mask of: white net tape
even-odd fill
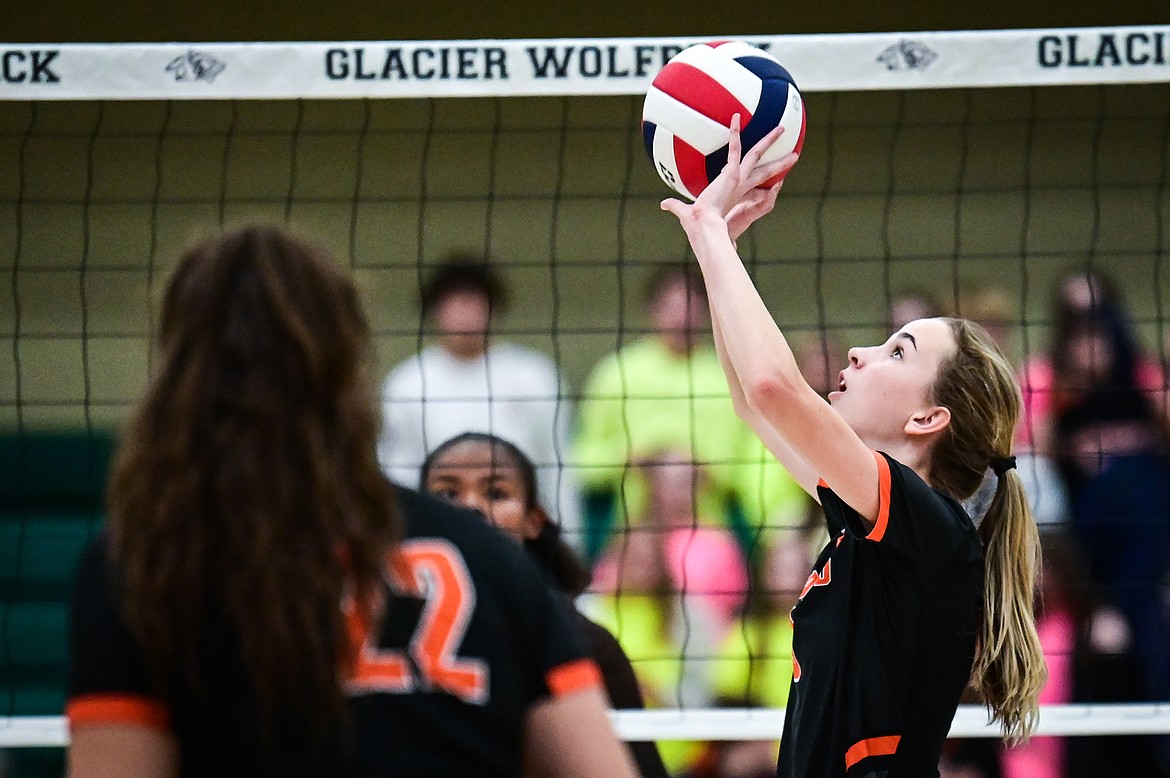
[[[611,718],[618,735],[628,741],[671,740],[770,740],[778,738],[783,726],[784,712],[779,709],[669,709],[638,711],[613,711]],[[1110,704],[1041,706],[1039,725],[1033,736],[1089,736],[1170,734],[1170,703],[1164,704]],[[0,748],[68,745],[68,731],[64,717],[21,717],[17,718],[0,718]],[[960,706],[949,734],[956,738],[999,737],[998,725],[989,723],[986,710],[979,706]]]
[[[0,100],[88,100],[364,98],[613,95],[643,94],[666,60],[688,46],[710,37],[546,40],[496,40],[377,42],[102,44],[0,44],[5,77],[0,80]],[[814,35],[763,35],[741,38],[776,53],[804,92],[1160,82],[1170,80],[1170,25],[1096,28]]]

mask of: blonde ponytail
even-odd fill
[[[1034,586],[1040,563],[1039,535],[1021,482],[1009,455],[1021,406],[1020,388],[1010,364],[983,328],[969,320],[949,319],[957,346],[955,355],[941,370],[932,392],[936,401],[952,411],[948,433],[932,451],[931,483],[961,501],[971,496],[982,482],[989,466],[993,465],[998,479],[995,495],[979,527],[985,557],[984,606],[976,658],[972,670],[971,685],[991,711],[992,719],[1001,723],[1004,740],[1015,743],[1024,740],[1034,731],[1038,717],[1038,696],[1047,679],[1047,670],[1034,620]]]
[[[1034,730],[1038,720],[1038,696],[1047,679],[1047,669],[1036,628],[1033,608],[1035,579],[1040,566],[1039,536],[1020,479],[1013,470],[1000,475],[996,493],[979,528],[985,555],[984,608],[977,654],[972,672],[971,684],[991,712],[992,720],[1000,722],[1005,740],[1014,744],[1025,740]]]

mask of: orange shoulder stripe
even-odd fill
[[[854,765],[866,757],[890,755],[896,753],[900,740],[900,735],[894,735],[870,738],[860,741],[849,748],[845,756],[845,769],[848,770]]]
[[[554,696],[560,696],[589,688],[602,687],[602,678],[598,667],[591,659],[580,659],[559,666],[547,672],[546,683]]]
[[[891,490],[891,475],[889,463],[882,454],[874,450],[873,454],[878,465],[879,485],[879,499],[878,514],[873,528],[866,537],[878,543],[882,540],[886,531],[889,517]]]
[[[120,724],[138,725],[166,732],[170,730],[170,713],[163,704],[149,697],[128,694],[98,693],[71,698],[67,703],[65,713],[72,730],[84,726]]]

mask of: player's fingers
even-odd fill
[[[774,200],[773,187],[763,188],[765,187],[755,187],[748,192],[744,201],[749,207],[757,207],[762,204],[765,204],[770,198]]]
[[[766,135],[749,150],[744,158],[745,164],[750,164],[753,168],[757,163],[760,158],[776,141],[784,132],[785,129],[782,125],[776,127]]]
[[[775,177],[784,173],[785,169],[778,160],[770,162],[760,165],[754,168],[751,172],[746,183],[754,188],[762,186],[765,182]]]
[[[728,160],[727,164],[730,166],[738,165],[741,160],[742,151],[740,131],[740,116],[737,112],[732,118],[729,135],[728,154]]]
[[[660,208],[673,214],[680,217],[682,216],[687,206],[679,200],[675,198],[667,198],[660,203]]]
[[[748,179],[748,183],[755,187],[778,175],[786,174],[796,163],[799,157],[794,152],[779,159],[754,167]]]
[[[754,220],[771,211],[775,204],[775,197],[769,188],[756,187],[748,192],[741,204],[742,208],[741,215],[747,216]]]
[[[757,191],[761,192],[758,207],[761,207],[763,213],[769,213],[775,206],[778,194],[783,182],[782,181],[766,189],[760,187]]]

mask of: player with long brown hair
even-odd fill
[[[376,462],[378,420],[370,372],[370,332],[353,283],[327,254],[277,228],[252,227],[205,242],[181,258],[163,301],[157,370],[131,421],[114,469],[109,496],[109,526],[83,560],[74,601],[68,714],[71,730],[71,776],[177,776],[515,775],[526,768],[533,774],[631,775],[628,760],[608,725],[596,670],[536,567],[516,547],[447,504],[389,484]]]

